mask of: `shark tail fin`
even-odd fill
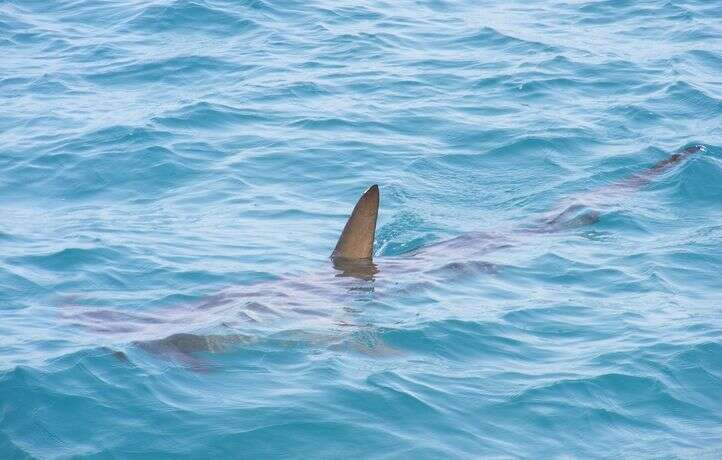
[[[363,194],[355,206],[347,222],[332,254],[330,258],[337,259],[371,259],[375,234],[379,203],[379,190],[378,185],[373,185],[367,190]]]
[[[697,144],[679,150],[665,159],[660,161],[646,170],[630,177],[623,182],[619,183],[620,186],[629,188],[638,187],[645,185],[651,181],[657,176],[664,173],[686,159],[693,154],[702,153],[706,151],[705,145]]]

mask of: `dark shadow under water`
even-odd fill
[[[281,321],[287,326],[293,322],[295,329],[314,329],[322,325],[347,329],[356,323],[354,310],[338,307],[348,303],[349,298],[380,297],[395,289],[397,280],[409,276],[442,283],[458,277],[495,274],[501,267],[484,261],[484,256],[496,251],[530,243],[529,238],[542,238],[544,234],[559,232],[596,224],[607,206],[622,194],[631,192],[648,183],[689,156],[704,150],[702,146],[696,145],[681,150],[650,168],[625,180],[573,199],[572,204],[564,206],[506,235],[484,232],[470,232],[393,257],[351,260],[335,259],[322,272],[301,276],[285,277],[248,286],[231,288],[197,303],[152,313],[129,313],[110,310],[73,310],[64,317],[76,325],[99,334],[112,335],[121,343],[129,343],[153,355],[168,359],[190,369],[204,371],[210,368],[197,354],[224,352],[254,341],[254,336]],[[224,333],[192,333],[188,331],[218,328]],[[127,360],[127,355],[117,351],[117,359]]]

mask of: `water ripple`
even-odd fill
[[[720,300],[722,291],[722,124],[720,5],[705,1],[455,2],[444,1],[344,2],[283,0],[9,1],[0,9],[0,200],[3,212],[0,221],[0,458],[172,457],[176,458],[247,457],[540,458],[718,458],[722,449],[722,407],[717,396],[722,383]],[[335,270],[327,260],[351,206],[362,190],[374,183],[381,185],[382,204],[372,267]],[[704,146],[684,161],[650,175],[636,176],[680,149]]]

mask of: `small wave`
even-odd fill
[[[192,78],[200,78],[205,75],[211,76],[233,68],[232,64],[226,60],[208,56],[175,56],[177,57],[164,58],[126,64],[116,65],[103,72],[85,75],[91,83],[114,85],[128,85],[161,82],[171,84],[181,84]]]
[[[123,26],[126,31],[134,33],[142,32],[149,33],[159,33],[168,32],[177,33],[181,31],[187,33],[199,32],[216,36],[228,36],[241,34],[257,27],[253,21],[239,17],[230,10],[214,8],[206,4],[187,0],[177,0],[165,5],[151,5],[146,7],[133,18],[127,21]]]
[[[243,109],[223,105],[204,102],[200,102],[182,108],[174,113],[154,118],[154,122],[165,127],[174,128],[187,128],[194,127],[213,128],[229,126],[236,124],[250,124],[262,122],[266,122],[270,119],[267,111]]]
[[[472,35],[460,38],[453,39],[450,43],[467,46],[477,47],[483,44],[484,47],[499,48],[507,52],[518,52],[522,53],[535,52],[557,52],[558,50],[554,47],[543,43],[516,38],[505,34],[491,27],[484,27]]]
[[[15,260],[19,263],[26,263],[31,264],[39,268],[50,270],[75,270],[81,267],[84,267],[109,263],[115,264],[121,256],[119,251],[107,248],[75,248],[65,248],[59,251],[47,254],[39,255],[30,255],[21,257]]]

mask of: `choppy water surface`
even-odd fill
[[[721,458],[722,452],[722,10],[719,1],[416,2],[163,0],[94,2],[9,0],[0,5],[0,458],[468,458],[472,457]],[[355,200],[373,182],[382,187],[374,280],[337,276],[327,258]],[[633,191],[615,192],[614,184],[695,143],[706,149]],[[568,209],[554,231],[534,231],[539,220]]]

